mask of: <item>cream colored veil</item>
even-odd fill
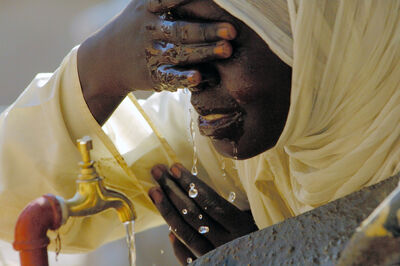
[[[286,125],[276,147],[259,156],[269,168],[265,176],[251,177],[261,191],[259,183],[264,180],[273,181],[293,214],[298,214],[307,209],[315,207],[387,178],[400,171],[400,8],[400,1],[396,0],[345,0],[341,1],[333,0],[215,0],[215,2],[255,30],[282,60],[293,67],[293,74],[290,111]]]

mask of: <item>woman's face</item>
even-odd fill
[[[199,129],[202,134],[211,138],[214,146],[222,155],[240,159],[247,159],[265,151],[275,145],[283,130],[286,120],[290,103],[291,68],[278,58],[258,35],[243,23],[220,8],[210,0],[206,1],[195,1],[180,9],[178,15],[184,18],[192,18],[219,21],[227,21],[233,24],[238,32],[238,36],[232,43],[234,51],[232,57],[226,60],[213,62],[203,66],[205,72],[214,72],[218,77],[219,83],[205,83],[198,92],[192,92],[191,103],[199,115]]]

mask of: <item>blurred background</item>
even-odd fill
[[[0,0],[0,112],[12,103],[30,82],[37,73],[52,72],[57,68],[66,54],[74,47],[116,15],[126,6],[129,0],[34,0]],[[97,250],[87,254],[69,255],[60,254],[56,262],[54,254],[49,254],[49,265],[82,266],[110,266],[128,266],[128,252],[125,240],[123,239],[106,245]],[[137,255],[137,265],[178,265],[168,241],[168,229],[165,225],[136,235]],[[0,266],[7,265],[19,265],[18,255],[12,248],[10,244],[0,240]],[[149,94],[141,94],[140,98],[147,97]]]

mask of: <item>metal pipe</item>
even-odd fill
[[[47,247],[50,242],[46,234],[48,229],[55,230],[61,226],[62,222],[62,210],[59,201],[55,196],[47,194],[33,201],[28,205],[25,208],[19,216],[15,229],[15,240],[13,244],[14,249],[20,252],[20,258],[21,266],[47,266],[48,264]]]
[[[114,208],[117,212],[121,222],[133,221],[136,218],[133,206],[130,200],[121,193],[106,188],[102,179],[97,173],[94,167],[94,162],[90,158],[90,151],[92,148],[92,141],[89,137],[85,137],[77,141],[78,148],[82,156],[82,160],[79,164],[81,167],[81,172],[77,181],[77,190],[75,194],[71,199],[65,200],[63,198],[50,195],[43,196],[35,200],[26,207],[19,217],[15,230],[15,241],[13,245],[16,250],[20,252],[21,266],[29,266],[48,265],[47,248],[49,240],[46,234],[48,229],[55,230],[65,223],[69,217],[76,216],[89,216],[100,212],[109,208]]]

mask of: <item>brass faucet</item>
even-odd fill
[[[90,156],[90,151],[92,148],[92,141],[90,137],[86,136],[76,142],[83,159],[79,164],[81,168],[81,173],[78,178],[77,183],[77,191],[74,197],[65,201],[63,213],[63,221],[66,221],[67,218],[71,216],[86,216],[98,213],[109,208],[113,208],[117,211],[119,219],[124,223],[135,219],[136,217],[132,203],[127,197],[120,193],[106,188],[102,178],[97,173],[94,167],[94,162]]]

